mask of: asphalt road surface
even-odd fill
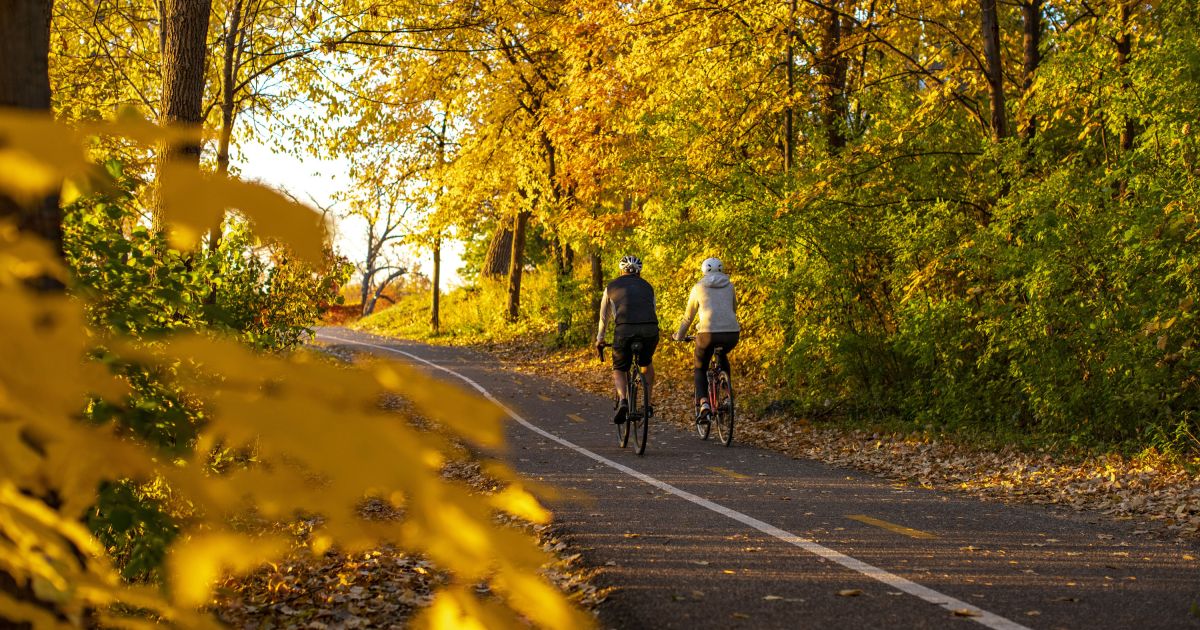
[[[601,624],[614,628],[1200,628],[1200,548],[1152,539],[1130,523],[1044,506],[1014,506],[900,485],[865,474],[738,444],[728,447],[661,421],[652,423],[645,457],[619,447],[611,420],[612,401],[539,376],[509,372],[478,351],[381,338],[341,328],[320,329],[319,340],[413,363],[490,397],[511,416],[508,457],[523,474],[591,499],[560,500],[550,505],[568,540],[598,572],[595,584],[615,589],[600,609]]]

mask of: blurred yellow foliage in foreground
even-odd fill
[[[441,465],[455,449],[440,433],[421,430],[377,406],[381,396],[394,393],[412,402],[415,412],[440,424],[446,433],[482,447],[498,448],[503,441],[500,411],[488,402],[399,364],[379,362],[351,369],[299,353],[293,357],[261,356],[234,342],[194,335],[148,341],[112,338],[88,327],[78,298],[31,290],[31,280],[47,276],[68,280],[60,259],[42,243],[6,224],[0,226],[0,415],[0,569],[33,597],[20,600],[0,590],[0,617],[44,627],[79,626],[92,614],[104,625],[138,628],[156,620],[187,627],[213,627],[217,622],[199,611],[222,573],[247,571],[288,552],[288,540],[236,531],[229,523],[246,512],[281,520],[312,513],[322,517],[312,539],[317,552],[333,544],[351,552],[388,542],[424,555],[456,577],[419,621],[428,627],[493,627],[523,625],[522,616],[542,627],[581,627],[591,623],[537,572],[548,559],[528,535],[493,522],[495,508],[542,523],[550,516],[518,483],[488,498],[440,476]],[[199,515],[169,551],[167,589],[123,583],[102,547],[81,522],[102,481],[164,479]],[[95,397],[119,401],[125,390],[122,380],[93,358],[99,348],[126,361],[173,368],[180,385],[206,405],[208,420],[192,457],[171,462],[106,425],[93,427],[80,421],[81,410]],[[325,235],[317,216],[267,188],[178,168],[164,174],[166,211],[180,245],[192,245],[224,208],[237,208],[267,237],[283,240],[302,255],[317,256]],[[22,200],[53,192],[64,178],[86,179],[90,172],[83,144],[88,134],[104,133],[146,145],[179,134],[138,122],[71,128],[31,114],[1,112],[0,191]],[[204,459],[209,448],[252,446],[258,462],[217,475],[205,473]],[[355,508],[366,496],[385,497],[405,510],[402,521],[361,520]],[[486,580],[501,599],[479,600],[470,586]]]

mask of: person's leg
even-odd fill
[[[725,348],[720,357],[720,369],[730,376],[732,375],[729,357],[730,352],[736,347],[740,337],[740,333],[735,332],[729,333],[719,333],[719,340],[714,340],[714,344],[721,345]]]
[[[696,397],[699,405],[703,405],[708,400],[708,386],[707,369],[713,353],[712,334],[708,333],[697,333],[695,340],[696,345],[694,355],[694,378],[696,390]]]
[[[654,334],[648,334],[642,338],[642,352],[639,361],[640,365],[643,369],[643,379],[645,383],[647,398],[652,404],[654,399],[653,395],[654,371],[652,360],[658,344],[659,338],[656,329]]]
[[[653,394],[654,372],[654,368],[653,364],[643,367],[643,378],[647,394],[647,398],[653,403],[654,399]]]
[[[614,335],[614,341],[611,347],[612,357],[613,379],[618,401],[623,401],[627,398],[628,384],[627,374],[632,362],[632,353],[631,349],[632,339],[617,331]]]
[[[613,377],[614,385],[618,400],[625,400],[627,395],[628,381],[627,372],[622,370],[613,370]]]

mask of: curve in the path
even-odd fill
[[[397,348],[344,338],[322,332],[320,338],[344,344],[361,346],[402,356],[450,375],[466,384],[505,412],[509,417],[527,429],[558,444],[647,484],[773,537],[903,592],[962,616],[993,630],[1029,630],[1026,626],[976,606],[917,583],[730,508],[691,493],[575,444],[530,422],[502,402],[478,382],[454,370]]]

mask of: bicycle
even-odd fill
[[[648,439],[648,423],[653,414],[653,410],[650,405],[649,393],[645,387],[643,375],[638,362],[642,346],[641,341],[636,339],[631,344],[632,359],[627,374],[627,398],[629,407],[626,422],[616,425],[620,448],[627,447],[630,434],[634,434],[635,452],[640,456],[644,454]],[[605,343],[598,348],[600,362],[604,361],[604,348],[612,345]],[[614,404],[614,410],[620,405],[619,397]],[[642,397],[640,407],[638,395],[640,391]]]
[[[710,435],[712,424],[712,416],[716,415],[718,436],[723,445],[727,447],[731,445],[733,438],[735,411],[734,396],[730,375],[720,368],[722,355],[726,350],[724,346],[716,346],[707,368],[708,393],[707,397],[711,410],[709,416],[702,416],[699,400],[694,400],[697,433],[706,441]],[[685,337],[683,342],[693,342],[695,337]]]

